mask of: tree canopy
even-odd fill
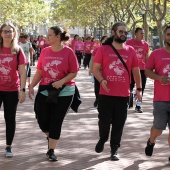
[[[111,29],[111,24],[118,21],[124,21],[128,26],[128,30],[133,30],[137,26],[145,27],[144,28],[146,31],[146,37],[147,39],[148,30],[152,30],[157,27],[159,37],[161,37],[163,25],[169,23],[170,4],[170,0],[106,0],[44,0],[29,0],[31,1],[23,0],[0,0],[0,22],[3,23],[8,21],[12,22],[20,28],[31,27],[29,26],[36,27],[45,24],[47,20],[51,22],[48,23],[50,26],[55,24],[60,25],[66,28],[80,26],[84,28],[89,28],[92,32],[94,27],[102,29],[105,34],[110,27]]]

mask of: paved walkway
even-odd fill
[[[135,113],[133,108],[128,111],[128,118],[125,126],[120,149],[119,148],[120,160],[115,162],[109,160],[110,153],[109,142],[105,143],[105,148],[102,154],[95,153],[94,149],[98,139],[97,110],[93,106],[94,99],[93,84],[88,76],[88,70],[80,69],[78,76],[76,79],[77,85],[79,88],[83,102],[79,109],[79,113],[74,113],[71,109],[65,119],[62,129],[61,139],[58,144],[56,151],[59,161],[57,162],[49,162],[46,157],[45,154],[47,150],[47,143],[46,139],[40,130],[37,124],[33,110],[33,102],[28,97],[24,104],[20,104],[18,108],[16,133],[13,144],[13,149],[15,156],[12,158],[8,159],[4,157],[5,139],[5,128],[2,109],[1,108],[0,115],[0,170],[68,170],[169,170],[170,168],[167,159],[170,154],[168,146],[167,137],[168,131],[166,130],[162,136],[157,141],[155,146],[154,155],[150,158],[146,157],[144,153],[144,148],[149,135],[149,130],[152,124],[152,107],[153,83],[150,79],[147,83],[147,87],[143,99],[143,105],[144,113]],[[33,67],[33,74],[35,70],[35,67]]]

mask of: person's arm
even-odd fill
[[[149,56],[149,51],[146,55],[145,59],[145,63],[147,63]]]
[[[33,63],[33,56],[35,51],[34,50],[32,47],[32,45],[29,49],[30,55],[30,64],[32,67]]]
[[[101,68],[101,64],[97,63],[94,63],[93,66],[93,73],[95,77],[99,82],[102,86],[106,92],[109,92],[109,89],[107,87],[107,82],[103,77],[100,70]]]
[[[141,90],[136,90],[136,94],[137,94],[138,101],[141,101],[142,99],[142,93],[141,95],[142,90],[141,77],[141,76],[140,72],[139,67],[134,67],[132,70],[134,78],[136,85],[136,89],[140,89]]]
[[[73,72],[75,73],[70,73],[66,76],[60,80],[57,81],[53,83],[52,84],[53,87],[58,88],[62,87],[64,84],[70,81],[76,77],[77,76],[77,72]]]
[[[166,76],[161,76],[157,74],[152,70],[148,69],[145,70],[145,75],[151,79],[160,81],[162,85],[163,84],[169,84],[170,82],[170,78]]]
[[[24,64],[20,65],[19,64],[19,68],[20,80],[20,85],[19,98],[19,102],[22,103],[25,101],[25,89],[24,91],[26,84],[26,65]]]
[[[89,65],[89,77],[92,73],[93,71],[92,68],[93,70],[94,57],[95,56],[91,56],[90,62]]]
[[[34,89],[33,89],[39,82],[42,78],[42,70],[36,70],[36,72],[30,85],[29,86],[29,91],[28,95],[29,93],[29,97],[32,101],[32,94],[34,97]]]

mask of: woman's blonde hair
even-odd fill
[[[12,23],[4,23],[0,28],[0,52],[3,46],[3,39],[1,35],[2,31],[4,27],[9,26],[13,29],[14,35],[14,36],[11,42],[11,52],[13,53],[17,53],[19,50],[18,39],[18,35],[17,31],[15,27]]]

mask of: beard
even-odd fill
[[[125,39],[121,39],[121,37],[120,37],[116,34],[114,37],[114,41],[116,41],[118,43],[124,43],[127,39],[127,37],[123,38]]]
[[[170,43],[165,41],[165,46],[166,44],[169,48],[170,47]]]

